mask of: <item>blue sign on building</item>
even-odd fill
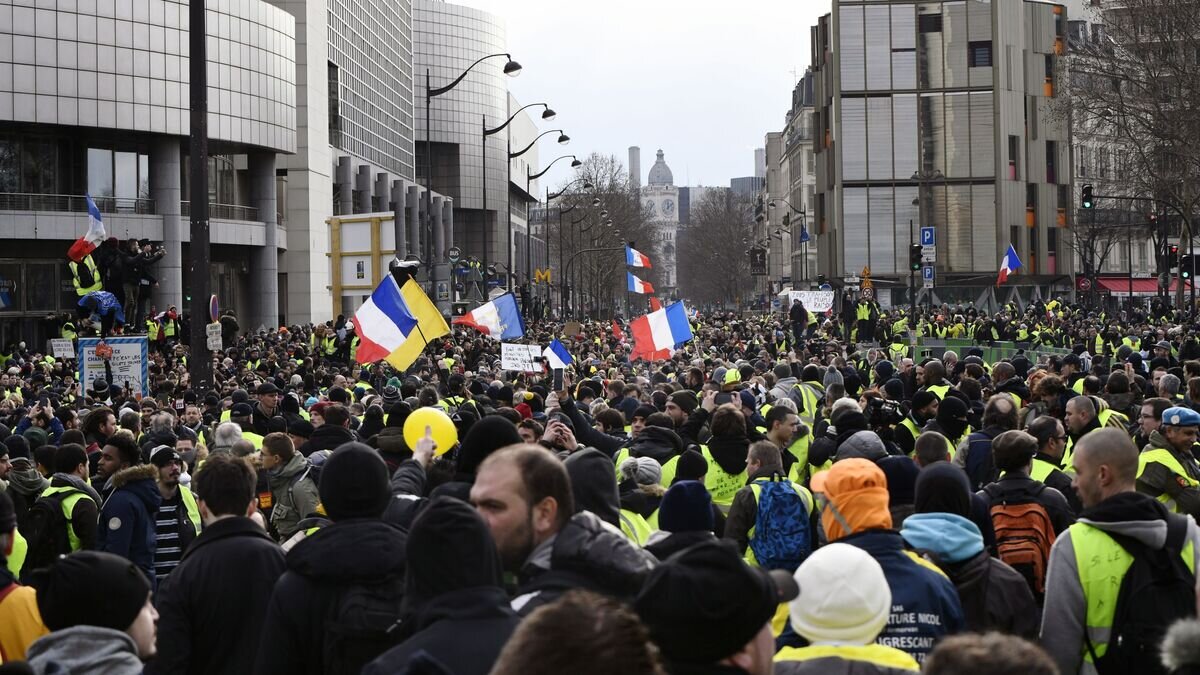
[[[931,226],[924,226],[920,228],[920,244],[924,247],[935,246],[935,228]]]

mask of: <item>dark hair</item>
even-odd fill
[[[713,412],[710,427],[711,434],[715,437],[746,435],[746,427],[745,418],[742,412],[731,404],[726,404],[719,407]]]
[[[59,444],[75,443],[86,446],[86,440],[83,432],[78,429],[68,429],[63,432],[59,439]]]
[[[775,405],[770,408],[764,419],[768,430],[772,429],[775,422],[779,422],[786,423],[788,416],[794,414],[791,410],[783,406]],[[868,393],[875,393],[873,392],[865,392],[864,395]]]
[[[1159,397],[1151,397],[1143,400],[1141,404],[1143,407],[1147,405],[1151,406],[1155,418],[1161,420],[1163,412],[1167,409],[1172,406],[1172,402],[1167,399]]]
[[[86,464],[89,462],[87,453],[83,446],[75,443],[69,443],[59,446],[56,451],[51,447],[53,454],[53,471],[56,473],[62,473],[67,474],[72,473],[82,464]]]
[[[1106,389],[1109,394],[1121,394],[1130,392],[1130,385],[1128,375],[1123,371],[1115,370],[1109,374],[1107,381]]]
[[[605,675],[609,673],[628,673],[632,675],[666,675],[658,649],[651,641],[645,625],[629,607],[614,599],[584,590],[574,590],[568,592],[556,601],[537,609],[521,622],[499,655],[492,671],[493,675],[519,675],[527,673],[572,673],[576,675]]]
[[[1039,448],[1043,447],[1051,440],[1061,423],[1058,419],[1050,415],[1041,415],[1029,423],[1026,430],[1030,434],[1037,440]]]
[[[544,426],[536,420],[530,419],[524,419],[517,425],[518,429],[523,428],[532,430],[536,437],[540,438],[544,434],[545,430]]]
[[[325,408],[322,415],[325,423],[334,426],[342,427],[346,426],[350,418],[349,410],[343,405],[339,404],[332,404]]]
[[[928,675],[956,675],[969,672],[973,675],[1007,675],[1011,673],[1021,673],[1025,675],[1057,675],[1058,669],[1055,663],[1038,645],[1018,637],[995,632],[990,632],[983,634],[967,634],[945,637],[928,656],[924,663],[922,672]]]
[[[132,434],[118,433],[106,440],[105,445],[114,447],[118,450],[118,454],[121,461],[129,466],[133,466],[141,463],[141,451],[134,440]]]
[[[596,422],[600,423],[605,430],[621,430],[624,426],[624,415],[619,411],[612,408],[607,408],[598,412],[594,418]]]
[[[262,450],[268,450],[273,455],[279,458],[285,463],[289,462],[295,454],[295,447],[290,437],[285,433],[277,432],[273,432],[264,437],[262,443]]]
[[[673,422],[669,416],[661,412],[655,412],[645,418],[644,423],[645,426],[654,426],[673,430],[674,426]]]
[[[56,457],[58,449],[63,446],[44,445],[32,451],[35,464],[51,472],[56,472]],[[75,444],[83,447],[81,442]],[[86,452],[85,450],[85,462],[86,460]]]
[[[106,422],[109,416],[116,416],[111,408],[104,407],[94,409],[88,413],[83,422],[81,430],[85,435],[99,435],[99,430]]]
[[[215,453],[207,458],[203,466],[194,477],[192,485],[198,499],[204,501],[209,512],[215,516],[229,515],[242,516],[255,496],[257,477],[255,470],[244,458],[235,457],[228,453]]]
[[[563,463],[553,453],[539,445],[521,444],[503,448],[489,455],[480,466],[477,475],[491,465],[502,462],[510,462],[516,465],[518,472],[522,479],[522,488],[526,502],[531,506],[540,502],[549,497],[554,498],[557,504],[557,515],[556,526],[559,530],[564,527],[575,512],[574,500],[569,477]]]
[[[921,466],[925,467],[940,461],[948,461],[950,452],[947,438],[939,432],[927,431],[920,434],[916,439],[914,445],[914,452],[916,460]]]

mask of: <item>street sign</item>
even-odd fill
[[[930,289],[934,288],[934,284],[933,280],[924,280],[923,285],[924,289]]]
[[[1088,277],[1084,276],[1080,276],[1077,280],[1077,288],[1079,291],[1086,292],[1091,290],[1092,286],[1092,282]]]
[[[922,249],[921,263],[936,263],[936,254],[935,250],[927,249]]]
[[[206,347],[211,351],[217,351],[221,350],[223,345],[222,340],[222,328],[221,324],[217,322],[206,324],[205,330],[206,338]]]
[[[922,276],[924,288],[934,288],[934,267],[930,265],[922,266]]]
[[[922,226],[920,229],[920,244],[924,247],[932,247],[936,246],[935,239],[935,228],[931,226]]]
[[[832,290],[832,286],[830,284],[826,283],[819,286],[819,290],[824,291],[830,291]]]
[[[461,255],[461,250],[457,247],[451,247],[447,252],[447,256],[450,263],[456,263],[459,259]]]

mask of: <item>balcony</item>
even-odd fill
[[[254,207],[226,204],[209,203],[209,219],[235,220],[259,222],[258,209]],[[181,216],[190,217],[190,201],[181,201]],[[280,219],[277,213],[277,221]]]
[[[63,212],[87,213],[88,209],[86,196],[79,195],[26,193],[0,193],[0,210],[16,211]],[[155,202],[151,199],[119,198],[111,197],[92,197],[100,213],[155,215]]]

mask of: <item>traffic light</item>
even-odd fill
[[[1172,244],[1168,246],[1167,259],[1167,268],[1170,269],[1177,267],[1180,261],[1179,254],[1179,246],[1176,244]]]
[[[922,246],[919,244],[912,244],[910,247],[910,271],[920,271],[922,266]]]
[[[1191,279],[1193,272],[1194,260],[1194,256],[1190,254],[1185,254],[1179,258],[1179,276],[1183,279]]]
[[[1090,184],[1086,184],[1082,186],[1081,208],[1086,209],[1094,209],[1093,186]]]

